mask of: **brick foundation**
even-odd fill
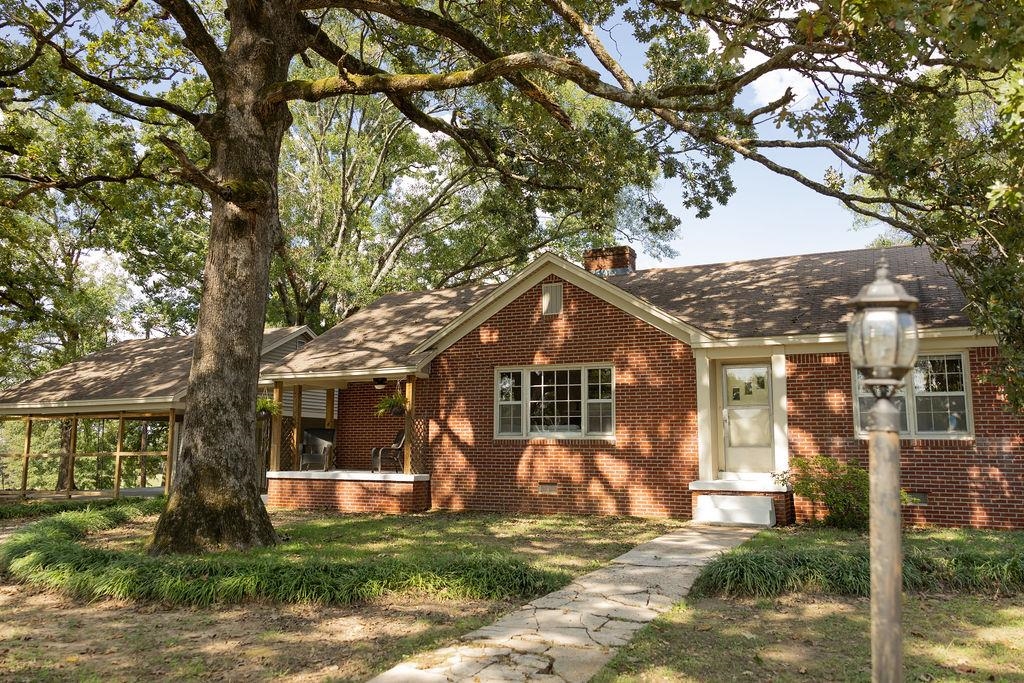
[[[430,509],[430,480],[409,482],[309,479],[268,478],[267,507],[303,510],[325,510],[347,513],[378,513],[397,514],[422,512]]]

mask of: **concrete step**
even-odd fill
[[[709,524],[755,526],[771,527],[776,524],[775,512],[772,498],[765,496],[723,495],[697,495],[697,502],[693,519],[695,523]]]

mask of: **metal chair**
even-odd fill
[[[385,462],[393,466],[396,472],[403,470],[405,430],[399,430],[395,436],[393,442],[390,446],[376,447],[371,450],[371,470],[374,472],[381,472]]]

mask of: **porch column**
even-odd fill
[[[414,401],[415,391],[415,376],[411,375],[407,377],[405,384],[405,395],[406,403],[405,422],[404,426],[405,432],[405,439],[403,449],[404,463],[403,470],[405,474],[412,474],[412,452],[414,436],[414,419],[415,405]]]
[[[712,406],[714,405],[711,386],[711,364],[705,349],[693,349],[696,368],[697,430],[698,464],[698,478],[703,481],[712,480],[717,478],[716,470],[714,462],[714,431],[718,419]]]
[[[293,432],[292,436],[293,450],[293,455],[292,470],[299,470],[301,466],[300,460],[302,445],[302,386],[298,384],[293,386],[292,394]]]
[[[21,483],[21,491],[23,499],[27,494],[27,484],[29,464],[32,437],[33,423],[31,416],[29,416],[26,422],[26,426],[24,442],[23,459],[23,465]]]
[[[174,408],[170,408],[168,417],[167,446],[167,458],[165,463],[164,482],[164,491],[165,495],[169,495],[173,470],[173,461],[175,454],[176,430],[176,412]]]
[[[277,412],[273,413],[271,417],[271,437],[269,463],[269,469],[272,471],[280,471],[282,433],[283,429],[281,412],[283,401],[283,383],[279,381],[275,381],[273,387],[273,400],[278,408]]]
[[[329,388],[325,390],[325,428],[332,429],[335,427],[335,396],[336,390],[333,388]]]
[[[773,422],[773,448],[774,472],[781,472],[789,470],[788,426],[786,374],[786,357],[785,353],[771,355],[771,368],[772,372],[771,395]]]
[[[113,495],[115,499],[120,497],[121,480],[122,470],[122,453],[124,449],[125,422],[123,413],[119,413],[118,422],[117,443],[115,457],[114,490]]]
[[[71,417],[71,429],[68,458],[67,463],[66,498],[70,499],[72,496],[75,467],[75,457],[77,449],[78,417]]]

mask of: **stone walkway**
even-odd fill
[[[461,644],[427,653],[402,663],[373,679],[371,683],[438,683],[454,681],[549,681],[555,683],[583,683],[596,674],[621,646],[627,643],[636,631],[681,600],[689,590],[701,567],[716,555],[747,540],[757,530],[745,528],[688,526],[639,546],[612,561],[610,565],[580,577],[566,587],[535,600],[486,627],[464,635]]]

